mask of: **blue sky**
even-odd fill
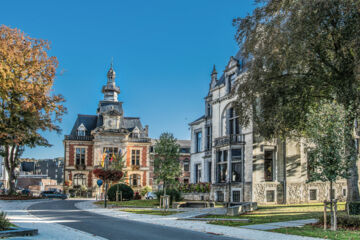
[[[179,139],[190,139],[188,123],[202,115],[204,111],[203,100],[208,91],[211,71],[214,63],[220,75],[230,56],[235,54],[238,48],[234,39],[235,29],[232,25],[232,18],[244,16],[255,8],[253,0],[187,0],[171,1],[167,0],[109,1],[5,1],[1,3],[2,12],[0,18],[1,24],[20,29],[32,37],[46,39],[51,42],[50,54],[57,57],[59,62],[58,75],[55,80],[54,91],[65,96],[68,113],[63,118],[61,125],[63,131],[61,135],[54,133],[43,133],[54,147],[26,149],[22,157],[39,158],[52,158],[64,155],[63,142],[64,135],[69,133],[78,114],[95,114],[98,103],[103,97],[100,89],[106,82],[106,74],[112,58],[117,76],[116,81],[121,90],[118,100],[123,101],[125,116],[141,117],[143,125],[149,124],[149,136],[155,138],[165,131],[171,132]]]

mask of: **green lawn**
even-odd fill
[[[325,232],[322,228],[310,225],[306,225],[303,227],[298,227],[284,228],[272,230],[274,232],[296,235],[321,238],[339,240],[353,240],[357,239],[358,240],[360,239],[360,231],[340,230],[336,231],[326,230]]]
[[[223,218],[236,219],[240,218],[251,220],[248,222],[222,221],[211,221],[210,224],[233,226],[240,226],[266,223],[287,221],[305,219],[316,218],[320,217],[323,213],[323,204],[319,203],[315,203],[313,204],[308,204],[286,205],[277,205],[259,206],[258,210],[251,212],[238,216],[233,217],[224,215],[212,215],[204,216],[204,218]],[[340,212],[345,210],[345,203],[339,203],[338,208]]]
[[[167,212],[160,210],[149,210],[133,209],[122,209],[121,211],[129,212],[131,213],[142,214],[157,215],[166,216],[176,214],[182,212],[180,211],[165,211]]]
[[[121,207],[129,207],[148,208],[154,208],[159,206],[159,204],[158,200],[132,200],[128,201],[118,201],[120,202],[110,201],[109,200],[108,205],[113,205]],[[94,203],[98,205],[103,205],[104,203],[104,201],[98,201]]]

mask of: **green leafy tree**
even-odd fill
[[[50,48],[49,43],[44,40],[31,38],[19,30],[10,28],[3,25],[0,28],[0,147],[0,153],[4,158],[4,165],[8,173],[9,191],[10,194],[14,193],[16,176],[15,171],[19,164],[19,158],[25,147],[46,146],[52,146],[40,133],[40,131],[55,131],[60,134],[61,130],[57,123],[61,121],[61,117],[66,111],[65,107],[61,104],[65,101],[62,96],[53,94],[52,88],[58,63],[56,57],[48,56],[47,52]]]
[[[352,0],[316,0],[312,1],[304,0],[262,0],[251,16],[235,19],[233,23],[237,28],[236,39],[242,50],[242,55],[246,72],[241,80],[237,89],[237,108],[241,124],[246,125],[252,122],[255,130],[266,138],[284,137],[303,134],[308,123],[307,114],[322,100],[335,101],[345,109],[344,133],[346,158],[350,165],[347,183],[348,189],[348,201],[355,201],[360,200],[358,183],[357,154],[354,134],[355,120],[359,117],[360,95],[360,1]]]
[[[154,163],[154,172],[155,178],[158,183],[162,183],[164,188],[164,195],[166,195],[166,188],[169,186],[174,184],[176,179],[180,176],[181,172],[181,168],[179,160],[179,146],[176,139],[171,133],[162,133],[156,143],[154,147],[155,154]]]
[[[330,182],[329,193],[330,201],[334,200],[333,191],[333,185],[339,178],[347,178],[349,173],[350,162],[346,159],[344,130],[345,122],[345,111],[343,107],[333,102],[324,102],[324,101],[315,108],[311,109],[308,115],[308,124],[305,131],[306,137],[306,145],[308,161],[309,182],[316,181]],[[333,227],[334,219],[333,207],[331,202],[331,221]]]

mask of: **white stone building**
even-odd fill
[[[236,84],[246,74],[242,67],[239,53],[233,57],[232,56],[219,79],[214,65],[211,75],[210,85],[208,94],[205,98],[205,115],[190,123],[191,131],[191,153],[190,174],[191,183],[204,182],[211,182],[211,191],[210,196],[211,200],[236,203],[252,201],[260,203],[289,203],[320,202],[329,198],[329,188],[327,183],[319,182],[307,183],[309,172],[307,166],[307,161],[303,143],[288,140],[285,145],[279,140],[266,141],[260,136],[254,134],[251,125],[246,128],[241,127],[232,104],[236,99],[235,92]],[[334,196],[341,201],[346,199],[346,184],[345,180],[339,180],[335,185]]]

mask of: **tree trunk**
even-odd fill
[[[333,204],[333,196],[332,191],[333,187],[333,183],[334,182],[330,181],[330,213],[331,227],[332,231],[334,227],[334,219]]]
[[[347,202],[358,201],[360,201],[359,189],[358,182],[359,178],[358,174],[357,161],[357,148],[355,139],[353,135],[355,118],[352,112],[351,111],[346,113],[346,117],[345,138],[345,150],[348,158],[349,164],[349,177],[347,180]]]

